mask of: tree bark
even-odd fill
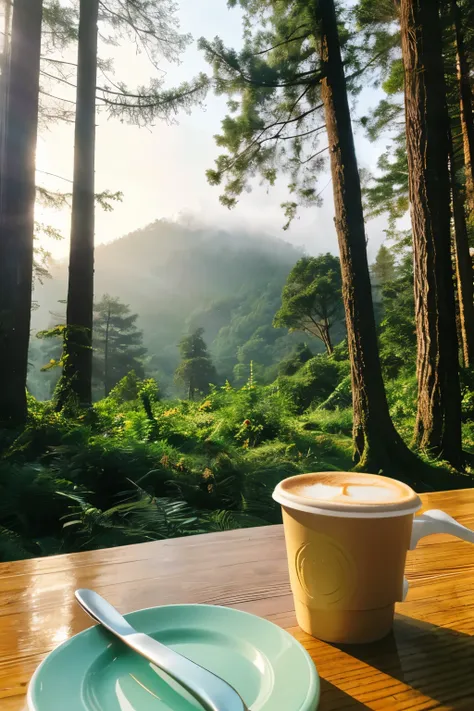
[[[310,335],[320,339],[323,343],[325,347],[327,355],[331,355],[333,352],[333,348],[330,336],[328,320],[326,318],[319,321],[315,321],[317,320],[310,315],[310,320],[313,324],[313,328],[307,327],[306,326],[306,330]]]
[[[95,147],[95,105],[96,97],[98,0],[80,0],[80,13],[78,47],[77,91],[76,106],[74,163],[68,293],[67,302],[67,324],[65,344],[65,359],[62,394],[59,406],[65,405],[65,399],[72,395],[81,406],[90,406],[92,398],[92,348],[94,249],[94,169]]]
[[[24,423],[27,415],[26,392],[32,285],[34,218],[35,188],[35,156],[37,136],[42,9],[42,0],[16,0],[13,11],[9,68],[5,78],[7,99],[5,108],[0,160],[0,423],[15,426]]]
[[[330,334],[330,328],[329,324],[326,319],[322,327],[322,330],[324,334],[324,342],[326,349],[328,355],[332,355],[332,354],[334,350]]]
[[[405,112],[414,259],[414,288],[418,354],[417,362],[418,398],[415,438],[418,445],[445,459],[458,468],[463,466],[461,434],[461,410],[454,292],[450,245],[450,188],[448,166],[449,144],[449,119],[447,109],[438,0],[401,0],[401,14],[402,53],[405,72]]]
[[[390,416],[383,381],[379,357],[366,246],[366,239],[360,186],[345,79],[340,49],[334,0],[319,0],[321,55],[323,65],[322,98],[324,104],[330,156],[335,210],[335,221],[339,244],[348,345],[351,368],[354,420],[353,432],[355,460],[359,468],[368,471],[403,472],[419,470],[420,462],[405,444],[395,429]]]
[[[12,4],[10,0],[4,0],[4,19],[2,33],[3,31],[3,41],[2,52],[0,56],[0,156],[4,151],[4,131],[7,103],[7,97],[8,79],[10,56],[10,46],[11,24]]]
[[[461,12],[456,0],[451,0],[451,12],[454,25],[456,40],[457,72],[459,87],[460,113],[463,142],[465,166],[466,196],[469,213],[474,213],[474,136],[473,113],[470,73],[464,42]]]
[[[456,166],[451,136],[450,139],[450,173],[454,228],[454,254],[458,304],[459,334],[462,347],[463,364],[466,368],[474,365],[474,296],[472,263],[469,248],[468,234],[464,206],[463,195],[456,176]]]

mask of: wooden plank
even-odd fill
[[[322,678],[321,711],[349,711],[363,709],[395,711],[431,709],[474,709],[474,546],[445,536],[428,537],[408,556],[407,575],[411,584],[407,601],[400,604],[393,635],[379,643],[358,647],[339,647],[323,643],[304,634],[297,628],[289,586],[282,529],[279,525],[265,528],[243,530],[4,564],[0,565],[0,711],[24,711],[26,686],[35,668],[48,652],[67,638],[90,625],[90,621],[77,607],[72,594],[77,587],[92,587],[105,595],[123,612],[138,608],[174,602],[196,602],[228,605],[263,616],[290,630],[312,654]],[[474,528],[474,490],[427,494],[423,498],[425,508],[442,508],[466,525]]]

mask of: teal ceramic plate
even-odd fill
[[[267,620],[229,608],[203,605],[173,605],[142,610],[126,615],[131,624],[222,677],[237,689],[251,711],[315,711],[319,698],[319,680],[314,664],[306,651],[291,635]],[[51,653],[38,668],[31,681],[28,694],[29,711],[202,711],[202,707],[176,683],[111,636],[97,625],[77,635],[64,643]]]

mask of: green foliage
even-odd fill
[[[396,377],[401,370],[414,370],[416,358],[416,334],[414,317],[413,272],[411,255],[407,254],[402,260],[396,272],[396,278],[392,281],[385,284],[382,291],[383,319],[381,323],[380,340],[380,355],[384,371],[388,378]]]
[[[395,256],[386,245],[382,244],[379,249],[375,261],[371,266],[371,272],[376,281],[377,285],[382,286],[394,280],[396,274],[395,263]]]
[[[417,390],[417,382],[415,374],[407,372],[396,380],[388,381],[386,389],[391,413],[395,420],[403,423],[404,427],[410,432],[409,436],[411,437],[411,426],[416,414]]]
[[[78,23],[77,11],[66,6],[58,0],[48,0],[44,3],[43,10],[42,21],[49,31],[44,33],[45,35],[46,49],[56,49],[67,46],[70,42],[77,40],[77,21]]]
[[[133,401],[138,399],[140,381],[135,371],[130,371],[111,389],[108,395],[108,399],[118,404],[121,404],[129,401]]]
[[[82,496],[67,495],[71,502],[68,513],[63,517],[64,527],[68,529],[67,534],[71,534],[72,526],[77,530],[77,544],[79,548],[93,549],[98,547],[124,545],[147,540],[155,540],[199,533],[199,518],[186,502],[150,495],[138,486],[136,497],[131,492],[130,499],[104,510],[91,506]]]
[[[350,438],[342,434],[348,427],[331,425],[341,439],[339,445],[326,440],[330,427],[321,425],[316,433],[303,428],[287,398],[277,386],[257,386],[252,375],[246,386],[237,390],[228,385],[212,388],[203,401],[161,401],[154,381],[141,380],[131,373],[121,380],[104,399],[98,401],[89,415],[81,410],[57,413],[50,402],[42,403],[29,396],[29,425],[15,439],[5,440],[0,465],[0,558],[4,560],[149,540],[178,535],[279,522],[279,509],[270,498],[274,486],[281,477],[310,469],[348,468],[350,460]],[[143,395],[148,398],[148,413],[144,406]]]
[[[288,228],[300,205],[321,204],[321,195],[326,186],[319,188],[318,177],[325,166],[327,146],[319,141],[325,130],[320,89],[323,76],[320,54],[319,10],[317,1],[231,0],[230,6],[240,6],[244,16],[244,47],[240,52],[226,47],[218,36],[211,42],[201,38],[199,45],[212,68],[216,93],[228,95],[229,113],[222,122],[222,131],[216,138],[217,145],[227,151],[218,156],[214,168],[207,171],[209,184],[225,186],[220,198],[222,204],[230,208],[234,207],[243,191],[251,189],[254,177],[258,176],[272,188],[280,175],[288,177],[288,199],[281,204],[287,221],[284,228]],[[398,34],[388,29],[356,32],[354,12],[338,6],[338,32],[343,52],[348,88],[355,95],[362,89],[361,77],[376,72],[385,74],[398,43]],[[367,9],[359,14],[359,22],[367,22]]]
[[[273,3],[266,0],[248,1],[232,2],[242,7],[246,29],[244,49],[239,53],[226,47],[218,37],[211,43],[202,38],[199,44],[213,70],[216,92],[229,95],[229,113],[222,122],[222,132],[216,139],[217,145],[227,151],[217,158],[215,169],[207,171],[208,181],[214,185],[225,184],[220,200],[226,207],[233,207],[244,190],[251,188],[251,178],[258,174],[270,187],[276,183],[277,171],[288,176],[289,199],[283,206],[289,224],[295,214],[298,204],[320,203],[316,177],[323,167],[325,147],[319,148],[318,141],[324,126],[321,109],[319,82],[321,78],[320,63],[313,34],[314,22],[312,3]],[[261,18],[264,24],[263,31],[257,25]]]
[[[383,214],[388,214],[390,225],[394,226],[396,220],[404,216],[409,208],[408,193],[408,168],[405,135],[401,128],[386,152],[381,155],[377,162],[378,172],[364,190],[364,196],[366,204],[366,212],[370,218]],[[382,123],[390,121],[398,114],[391,112],[389,117],[383,118]],[[379,127],[372,132],[375,139],[379,134]],[[399,106],[398,115],[402,112]]]
[[[159,63],[163,58],[168,62],[178,62],[181,54],[191,42],[190,35],[180,33],[175,4],[172,0],[104,0],[100,2],[99,15],[102,40],[110,44],[118,44],[127,41],[133,45],[136,52],[145,54],[156,73],[146,84],[131,87],[121,80],[108,78],[115,72],[111,60],[99,60],[98,65],[102,72],[102,77],[96,88],[98,106],[110,116],[139,125],[150,125],[157,119],[172,121],[179,110],[189,111],[191,107],[202,102],[207,92],[209,80],[203,73],[173,89],[164,87],[166,73],[160,68]],[[68,82],[69,75],[65,73],[68,63],[50,56],[54,50],[65,48],[78,37],[78,9],[65,7],[59,0],[49,0],[45,5],[43,13],[44,23],[48,26],[43,60],[48,70],[42,70],[42,79],[54,87],[57,82]],[[41,112],[44,118],[68,119],[67,113],[51,102],[46,102]],[[104,193],[106,208],[110,199],[117,199],[118,193]]]
[[[302,331],[318,338],[323,342],[328,353],[332,352],[331,328],[337,319],[341,320],[343,316],[342,289],[342,280],[339,259],[328,253],[317,257],[305,257],[299,260],[290,272],[282,294],[282,305],[276,314],[273,322],[275,327],[287,327],[291,331]]]
[[[276,483],[286,476],[309,471],[347,470],[352,467],[352,419],[350,379],[346,345],[343,341],[332,356],[314,356],[301,346],[273,385],[258,385],[251,367],[246,385],[238,390],[227,383],[223,387],[212,386],[203,400],[161,400],[155,381],[129,373],[88,414],[82,410],[56,413],[51,402],[41,402],[28,395],[28,426],[21,432],[2,435],[0,462],[0,561],[138,542],[183,535],[280,522],[280,510],[270,496]],[[386,384],[391,413],[401,434],[410,442],[416,408],[417,387],[415,374],[402,370]],[[465,445],[474,452],[473,399],[474,380],[471,371],[462,371]],[[449,489],[449,475],[441,471],[435,485]]]
[[[317,408],[308,415],[305,423],[304,428],[311,431],[320,431],[326,434],[344,435],[348,437],[352,434],[352,408],[336,409],[326,409]]]
[[[191,335],[182,338],[179,344],[179,349],[181,357],[181,362],[176,371],[175,376],[176,381],[183,384],[189,399],[193,399],[197,393],[207,393],[211,384],[216,382],[217,375],[207,350],[207,347],[202,337],[204,330],[198,327]]]
[[[300,368],[306,362],[314,357],[314,355],[306,343],[300,343],[295,349],[294,353],[288,358],[281,362],[278,371],[280,375],[287,376],[294,375]]]
[[[345,367],[341,368],[337,362],[325,356],[316,356],[302,365],[294,375],[288,376],[279,376],[278,383],[280,390],[296,413],[303,413],[308,407],[318,405],[325,401],[337,387],[341,380]]]
[[[466,422],[474,420],[474,370],[471,368],[461,368],[460,373],[460,378],[462,402],[462,413],[463,421]]]
[[[106,397],[114,386],[132,370],[142,377],[144,373],[143,361],[146,351],[142,344],[142,332],[136,328],[137,314],[130,314],[130,307],[124,304],[118,299],[105,294],[99,302],[94,305],[93,338],[93,378],[95,382]]]
[[[346,375],[339,383],[332,393],[328,396],[326,400],[320,404],[318,409],[323,410],[332,411],[347,408],[352,404],[352,396],[351,379],[350,375]]]

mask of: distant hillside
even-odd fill
[[[255,235],[198,229],[159,220],[120,239],[96,249],[95,272],[95,292],[97,301],[105,293],[118,297],[139,315],[139,326],[143,331],[145,344],[148,349],[147,369],[169,392],[178,359],[177,342],[189,329],[201,326],[205,329],[204,337],[213,355],[221,379],[240,380],[247,378],[249,361],[253,360],[262,378],[271,376],[279,361],[290,353],[296,343],[304,339],[302,334],[289,334],[283,329],[274,329],[271,325],[274,314],[280,304],[281,291],[288,273],[301,254],[298,249],[281,240]],[[60,314],[64,314],[67,283],[67,265],[55,263],[50,270],[53,278],[36,287],[34,298],[40,306],[33,313],[33,330],[43,329],[57,322]],[[38,341],[33,339],[33,359],[39,366]],[[35,391],[34,383],[43,374],[32,373],[31,386]],[[315,351],[321,350],[319,343],[313,341],[311,348]]]

